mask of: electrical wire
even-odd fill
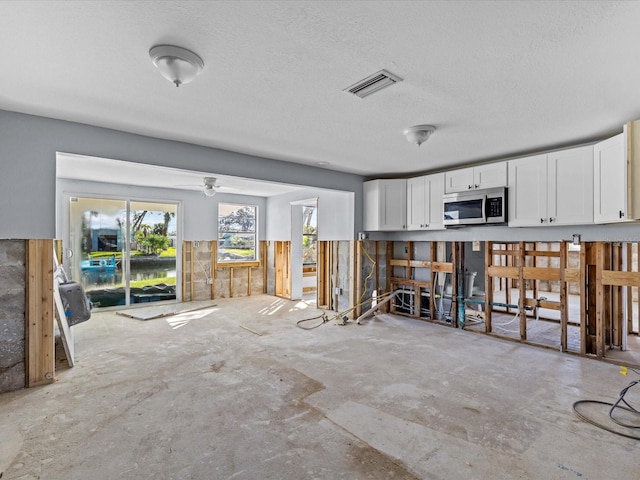
[[[634,380],[622,389],[617,400],[613,403],[596,400],[580,400],[573,403],[572,408],[575,413],[582,419],[587,422],[604,430],[626,438],[640,440],[640,436],[622,432],[594,420],[579,411],[578,406],[587,404],[604,405],[611,407],[608,413],[609,418],[616,424],[622,427],[633,430],[640,429],[640,423],[635,425],[623,422],[614,417],[616,410],[623,410],[640,417],[640,412],[629,403],[625,398],[629,390],[636,385],[640,384],[640,380]],[[635,369],[625,367],[621,367],[621,374],[626,375],[628,370],[640,375],[640,371]]]
[[[358,302],[361,304],[366,293],[367,289],[367,283],[373,275],[375,271],[377,264],[371,256],[366,249],[362,244],[362,250],[371,263],[371,269],[368,275],[363,282],[363,289],[362,293],[359,298]]]
[[[330,321],[329,320],[324,311],[323,313],[317,316],[305,319],[300,320],[296,322],[296,326],[297,326],[302,329],[307,330],[311,330],[319,327]],[[322,322],[316,325],[309,327],[303,325],[303,323],[314,320],[320,319],[321,318],[322,318]]]
[[[394,295],[394,292],[389,292],[371,298],[348,309],[337,313],[331,317],[327,316],[326,312],[322,312],[322,314],[312,317],[300,320],[296,322],[296,326],[305,330],[311,330],[319,327],[334,320],[342,322],[337,325],[345,325],[348,317],[347,316],[357,308],[370,301],[379,301],[384,300],[388,297]],[[310,327],[305,326],[304,323],[322,318],[322,322]]]

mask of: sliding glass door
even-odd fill
[[[95,307],[109,307],[176,299],[176,253],[178,245],[177,204],[78,197],[71,197],[66,267],[72,279],[82,284],[90,300]]]
[[[129,271],[130,303],[144,303],[165,300],[176,300],[176,272],[177,230],[176,226],[177,216],[177,205],[163,203],[131,201],[129,217],[129,236],[130,242]]]

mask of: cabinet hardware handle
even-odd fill
[[[624,214],[622,210],[620,210],[619,213],[619,218],[623,218]]]
[[[474,187],[476,189],[480,186],[477,184],[475,184]]]
[[[549,219],[549,223],[552,223],[554,220],[551,216]]]
[[[544,219],[542,218],[540,218],[540,223],[544,223]]]
[[[468,185],[468,189],[472,189],[472,185]]]

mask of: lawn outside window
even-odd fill
[[[257,214],[257,206],[253,205],[239,204],[230,204],[220,203],[218,207],[218,236],[217,263],[222,264],[231,264],[246,262],[254,262],[259,261],[256,254],[257,234],[256,222]]]

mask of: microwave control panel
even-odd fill
[[[498,198],[494,197],[495,198],[487,198],[486,205],[486,217],[500,217],[503,215],[502,208],[502,198]]]

